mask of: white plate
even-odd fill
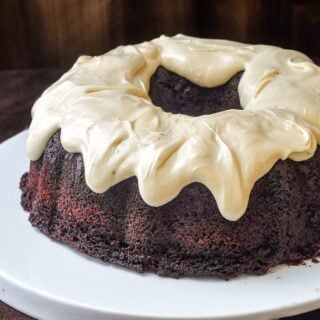
[[[0,300],[38,319],[67,320],[131,319],[268,319],[301,313],[320,307],[320,264],[309,263],[305,266],[293,267],[282,266],[263,276],[242,277],[228,281],[209,279],[168,279],[149,274],[142,275],[91,259],[57,243],[53,242],[31,227],[27,220],[28,216],[20,207],[20,193],[18,186],[20,176],[27,170],[28,162],[24,154],[25,131],[0,145]]]

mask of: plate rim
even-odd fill
[[[169,316],[162,316],[158,317],[153,314],[138,313],[134,314],[115,310],[108,310],[94,306],[88,305],[57,296],[54,294],[50,294],[42,290],[24,283],[7,275],[0,269],[0,285],[6,284],[6,288],[11,287],[12,291],[24,295],[30,295],[29,299],[35,296],[40,299],[39,300],[53,303],[60,308],[69,308],[70,315],[72,318],[72,308],[77,309],[76,314],[81,309],[82,312],[87,312],[92,313],[95,317],[89,319],[100,319],[99,313],[104,317],[108,315],[114,319],[153,319],[158,320],[163,319],[167,320],[173,318]],[[221,317],[219,319],[232,319],[236,320],[245,319],[270,319],[276,317],[283,317],[301,314],[318,308],[320,307],[320,292],[317,298],[292,305],[291,303],[275,309],[271,309],[263,311],[244,313],[237,315],[233,315]],[[0,300],[20,311],[33,317],[41,318],[41,314],[34,313],[30,309],[25,307],[21,308],[19,303],[12,297],[4,294],[3,288],[0,295]],[[8,147],[9,148],[18,142],[19,139],[24,139],[27,133],[27,129],[0,143],[0,156],[4,149]],[[214,316],[200,316],[196,318],[193,316],[180,318],[175,316],[174,319],[184,319],[189,320],[196,319],[201,320],[218,319]]]

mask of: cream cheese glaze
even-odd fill
[[[68,152],[79,152],[83,155],[86,183],[95,192],[102,193],[112,186],[132,176],[137,176],[141,196],[150,206],[161,206],[174,199],[185,186],[193,182],[203,183],[211,192],[215,198],[221,213],[227,220],[237,220],[245,213],[251,191],[256,181],[268,172],[279,159],[306,160],[312,156],[320,140],[320,68],[302,53],[271,46],[245,44],[222,40],[200,39],[179,35],[172,37],[162,36],[151,41],[135,45],[121,46],[98,57],[81,56],[72,68],[42,94],[32,109],[32,121],[29,131],[26,148],[31,161],[41,157],[49,138],[61,128],[61,143]],[[244,70],[238,89],[243,110],[232,109],[209,115],[195,117],[168,113],[153,104],[148,96],[149,78],[160,65],[201,86],[212,87],[223,84],[239,71]]]

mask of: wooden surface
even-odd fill
[[[44,89],[62,73],[62,69],[46,69],[42,70],[26,70],[4,71],[0,71],[0,142],[27,127],[30,120],[30,109],[34,101]],[[31,318],[27,317],[7,306],[0,301],[0,320],[26,320]],[[320,310],[313,312],[298,316],[282,319],[293,320],[320,320]],[[61,319],[65,320],[69,319]]]
[[[62,73],[62,69],[36,69],[32,70],[16,70],[0,71],[0,142],[8,138],[18,132],[27,127],[31,119],[30,112],[31,107],[34,101],[50,83],[57,79]]]
[[[0,69],[63,67],[68,66],[81,54],[100,54],[118,45],[144,41],[164,34],[171,35],[179,33],[212,38],[225,38],[244,42],[273,44],[298,49],[310,55],[320,56],[320,0],[170,0],[17,0],[0,0]]]

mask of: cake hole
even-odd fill
[[[238,73],[225,84],[214,88],[207,88],[201,87],[178,75],[160,66],[151,77],[150,82],[149,96],[154,104],[160,107],[165,111],[177,114],[183,114],[191,116],[198,116],[216,113],[230,109],[242,109],[240,102],[238,91],[238,85],[243,72]]]

